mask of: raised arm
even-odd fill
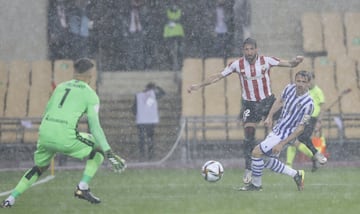
[[[290,60],[288,60],[280,59],[280,61],[278,65],[276,66],[283,67],[295,67],[297,66],[303,61],[304,57],[302,56],[296,56],[296,57]]]
[[[199,89],[208,85],[210,85],[217,82],[218,81],[224,78],[224,76],[220,73],[218,74],[214,74],[210,76],[202,82],[197,84],[193,84],[188,87],[187,89],[188,93],[192,93],[191,92]]]

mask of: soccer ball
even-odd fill
[[[224,171],[222,164],[220,162],[212,160],[208,161],[202,166],[202,175],[206,181],[210,182],[214,182],[218,181],[222,178]]]

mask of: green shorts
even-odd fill
[[[83,159],[88,156],[94,148],[95,143],[95,139],[91,134],[80,132],[77,136],[70,138],[64,142],[57,142],[49,141],[45,139],[39,139],[37,144],[37,148],[34,154],[34,159],[35,165],[41,167],[48,166],[56,153],[60,153],[71,157],[79,159]]]

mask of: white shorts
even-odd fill
[[[270,132],[264,140],[259,144],[260,148],[263,153],[264,154],[268,156],[274,156],[278,157],[280,155],[278,154],[272,154],[272,148],[276,145],[281,142],[281,140],[280,136],[277,135],[272,132]]]

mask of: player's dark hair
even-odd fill
[[[83,73],[87,71],[93,67],[94,65],[91,61],[90,59],[86,58],[81,58],[77,60],[76,60],[74,64],[74,67],[77,73]]]
[[[298,71],[295,75],[295,78],[298,76],[306,77],[309,82],[312,78],[312,74],[310,72],[303,70]]]
[[[257,47],[257,43],[255,39],[251,38],[246,38],[248,39],[245,39],[243,43],[243,47],[246,47],[244,46],[248,44],[253,45],[256,49]]]
[[[146,87],[146,90],[154,89],[156,87],[155,83],[151,82],[150,82],[146,85],[145,89]]]

